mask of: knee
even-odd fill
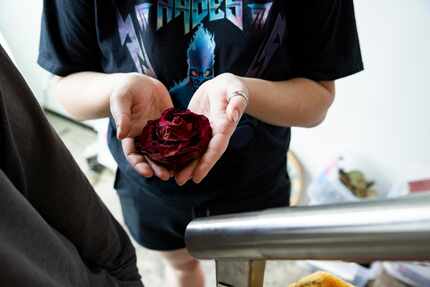
[[[186,250],[182,249],[183,250],[179,250],[171,252],[165,252],[161,253],[164,258],[169,266],[170,267],[174,270],[176,271],[189,273],[199,269],[200,265],[199,261],[190,255]]]
[[[198,260],[194,258],[191,257],[184,260],[173,260],[169,261],[170,264],[173,269],[178,272],[183,272],[188,273],[193,272],[198,269],[199,269],[200,264]]]

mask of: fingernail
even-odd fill
[[[190,179],[191,181],[191,176],[188,176],[182,183],[181,185],[185,185]]]
[[[234,122],[238,122],[239,118],[239,113],[236,109],[233,113],[233,118]]]

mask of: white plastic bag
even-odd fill
[[[315,180],[311,184],[308,189],[307,193],[308,201],[309,199],[308,205],[319,205],[336,203],[347,202],[359,201],[359,199],[350,192],[338,179],[330,178],[329,175],[323,173]]]
[[[412,286],[419,287],[430,287],[430,262],[407,262],[409,263],[403,262],[387,262],[383,264],[383,266],[387,273],[393,277]]]
[[[342,169],[349,171],[357,168],[352,163],[353,161],[342,158],[338,158],[328,165],[313,182],[312,181],[306,193],[307,201],[307,205],[320,205],[337,203],[348,202],[356,202],[363,199],[356,196],[339,180],[339,170]],[[380,187],[377,181],[375,183],[375,189],[376,195],[372,198],[383,198],[387,196],[388,191]],[[366,177],[369,181],[368,175],[363,171]]]

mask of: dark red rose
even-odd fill
[[[163,112],[160,119],[149,121],[142,131],[142,134],[135,139],[136,147],[141,154],[145,155],[155,162],[165,167],[170,170],[179,170],[183,168],[194,160],[202,156],[207,149],[210,140],[212,136],[212,131],[209,121],[205,116],[196,114],[188,110],[183,111],[170,108]]]

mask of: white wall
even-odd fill
[[[407,173],[409,165],[421,162],[430,162],[430,0],[377,0],[357,0],[355,4],[358,27],[365,67],[365,71],[361,73],[337,82],[337,96],[326,120],[321,126],[310,130],[294,129],[292,147],[304,163],[310,174],[315,175],[333,157],[340,154],[350,157],[373,178],[379,181],[384,187],[388,187],[389,183],[397,180]]]
[[[38,66],[36,62],[38,51],[40,27],[42,4],[42,0],[24,0],[14,1],[0,0],[0,31],[9,44],[19,69],[32,89],[39,102],[43,103],[45,99],[44,96],[44,89],[48,75],[45,71]]]

